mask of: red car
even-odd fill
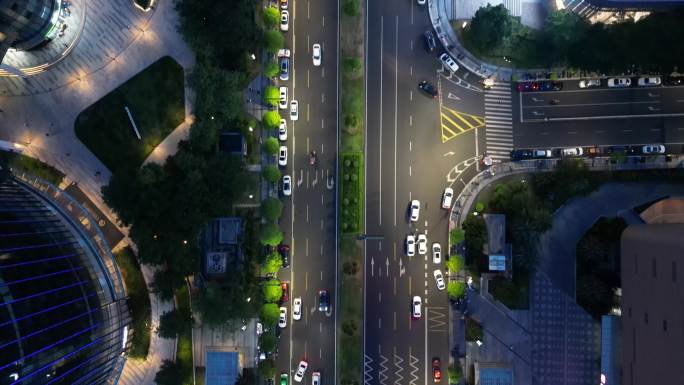
[[[441,364],[440,360],[437,356],[437,358],[433,358],[432,362],[432,366],[433,378],[434,382],[437,383],[441,382],[442,375],[441,372],[441,367],[440,369]]]
[[[289,287],[288,282],[281,282],[282,293],[281,302],[287,302],[289,299]]]

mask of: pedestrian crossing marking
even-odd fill
[[[441,132],[442,144],[458,136],[459,135],[476,128],[483,127],[485,123],[484,117],[457,111],[442,105],[440,114],[441,122]]]
[[[509,158],[509,153],[513,148],[513,137],[511,93],[510,83],[502,82],[495,83],[495,90],[489,90],[485,92],[484,102],[485,116],[485,128],[486,152],[491,155],[495,162]]]

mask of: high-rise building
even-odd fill
[[[46,183],[31,185],[0,170],[0,384],[115,384],[122,367],[126,347],[129,318],[120,275],[103,240],[91,234],[99,231],[86,212],[65,194]]]
[[[60,7],[60,0],[0,0],[0,63],[9,48],[15,48],[21,50],[29,50],[39,45],[48,40],[50,32],[54,30]]]

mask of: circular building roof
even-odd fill
[[[0,0],[0,45],[6,49],[11,47],[24,50],[30,49],[45,41],[45,35],[52,25],[51,20],[53,15],[59,8],[58,0]]]

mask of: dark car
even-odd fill
[[[438,356],[432,359],[432,364],[433,380],[436,384],[437,383],[441,382],[442,377],[441,368],[441,362]]]
[[[319,311],[322,312],[327,313],[330,311],[330,307],[329,294],[327,290],[320,290],[319,293]]]
[[[536,82],[519,82],[517,86],[517,90],[520,92],[527,92],[538,91],[540,88],[540,84]]]
[[[289,59],[285,57],[280,59],[280,80],[286,81],[289,80]]]
[[[289,245],[283,244],[278,245],[278,250],[282,258],[282,267],[285,268],[289,267],[289,263],[290,249]]]
[[[418,86],[419,90],[420,89],[429,96],[433,98],[435,98],[438,96],[438,92],[436,88],[430,83],[426,81],[421,81]]]
[[[632,152],[629,146],[611,146],[606,149],[606,153],[609,154],[627,154],[631,152]]]
[[[514,150],[510,152],[510,157],[512,161],[516,161],[528,159],[532,159],[534,155],[532,150],[528,149],[517,149],[519,150]]]
[[[665,84],[673,86],[684,85],[684,76],[669,76],[665,78]]]
[[[434,52],[436,48],[436,43],[433,32],[431,31],[426,31],[424,34],[425,46],[427,51],[430,52]]]
[[[539,90],[542,91],[558,91],[562,90],[563,86],[563,83],[558,81],[544,81],[539,84]]]

